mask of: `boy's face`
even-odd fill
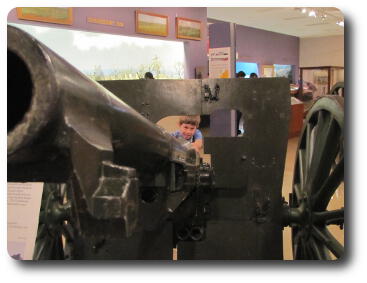
[[[182,123],[184,124],[179,125],[180,131],[185,140],[189,140],[193,136],[195,132],[197,127],[193,125],[189,124]]]

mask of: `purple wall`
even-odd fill
[[[73,23],[71,26],[22,20],[17,19],[16,9],[12,9],[8,15],[8,22],[46,26],[69,29],[125,35],[166,40],[180,41],[185,42],[185,55],[186,64],[185,78],[194,78],[195,71],[195,67],[207,65],[207,8],[186,7],[180,8],[172,7],[168,8],[152,7],[147,8],[139,7],[138,8],[132,7],[125,8],[123,7],[77,7],[73,9]],[[135,11],[136,9],[168,16],[169,28],[167,37],[144,35],[135,33]],[[175,29],[175,20],[176,16],[194,19],[202,21],[202,38],[200,41],[190,40],[180,40],[176,38]],[[119,21],[124,22],[124,27],[119,27],[88,23],[86,17],[91,17]]]
[[[210,48],[218,48],[227,47],[231,46],[230,37],[230,25],[231,24],[222,22],[220,23],[214,23],[210,25],[209,26],[209,35],[210,43],[209,41]]]
[[[253,62],[258,63],[260,73],[261,71],[261,65],[282,64],[295,66],[293,75],[296,81],[298,80],[299,58],[299,39],[298,37],[286,35],[254,28],[239,25],[235,25],[235,45],[238,56],[237,61],[246,62]],[[209,20],[214,23],[209,26],[210,48],[228,47],[231,46],[230,29],[230,23],[225,22]]]
[[[238,58],[237,61],[246,62],[255,62],[259,64],[259,68],[261,65],[274,64],[278,64],[295,65],[295,79],[298,80],[298,74],[297,70],[299,69],[299,38],[297,37],[282,34],[249,27],[238,25],[236,27],[236,50],[238,54]]]

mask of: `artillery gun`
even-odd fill
[[[343,255],[343,247],[328,231],[327,226],[334,224],[342,226],[344,222],[344,209],[328,211],[327,206],[336,189],[343,181],[344,166],[343,141],[343,106],[341,97],[324,97],[317,101],[308,114],[300,139],[296,163],[294,183],[289,205],[284,202],[281,192],[287,144],[290,109],[289,83],[285,78],[267,78],[252,80],[225,79],[106,81],[98,83],[89,79],[51,50],[24,32],[14,27],[8,27],[8,182],[45,182],[34,259],[172,259],[173,248],[177,247],[178,259],[283,259],[282,231],[285,226],[291,226],[295,259],[330,259],[330,252],[338,258]],[[211,165],[204,163],[198,154],[190,145],[171,136],[154,124],[162,118],[173,115],[209,115],[220,109],[236,109],[243,113],[246,124],[246,134],[236,137],[205,137],[205,153],[211,154]]]

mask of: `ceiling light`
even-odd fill
[[[316,17],[316,12],[313,10],[311,10],[308,15],[308,16],[312,17],[310,16],[315,17]]]
[[[311,17],[314,17],[317,21],[318,22],[322,21],[320,22],[323,24],[334,22],[338,25],[342,27],[344,27],[344,19],[336,16],[325,11],[325,8],[314,8],[310,7],[308,8],[302,7],[304,8],[295,8],[295,10],[299,11],[303,14],[305,14]]]

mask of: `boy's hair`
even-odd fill
[[[200,123],[200,116],[198,115],[194,115],[190,116],[181,116],[179,119],[179,125],[185,124],[189,124],[198,127]]]
[[[144,76],[145,79],[154,79],[153,74],[150,72],[146,72]]]
[[[239,71],[236,75],[237,78],[245,78],[246,74],[245,72],[241,71]]]

